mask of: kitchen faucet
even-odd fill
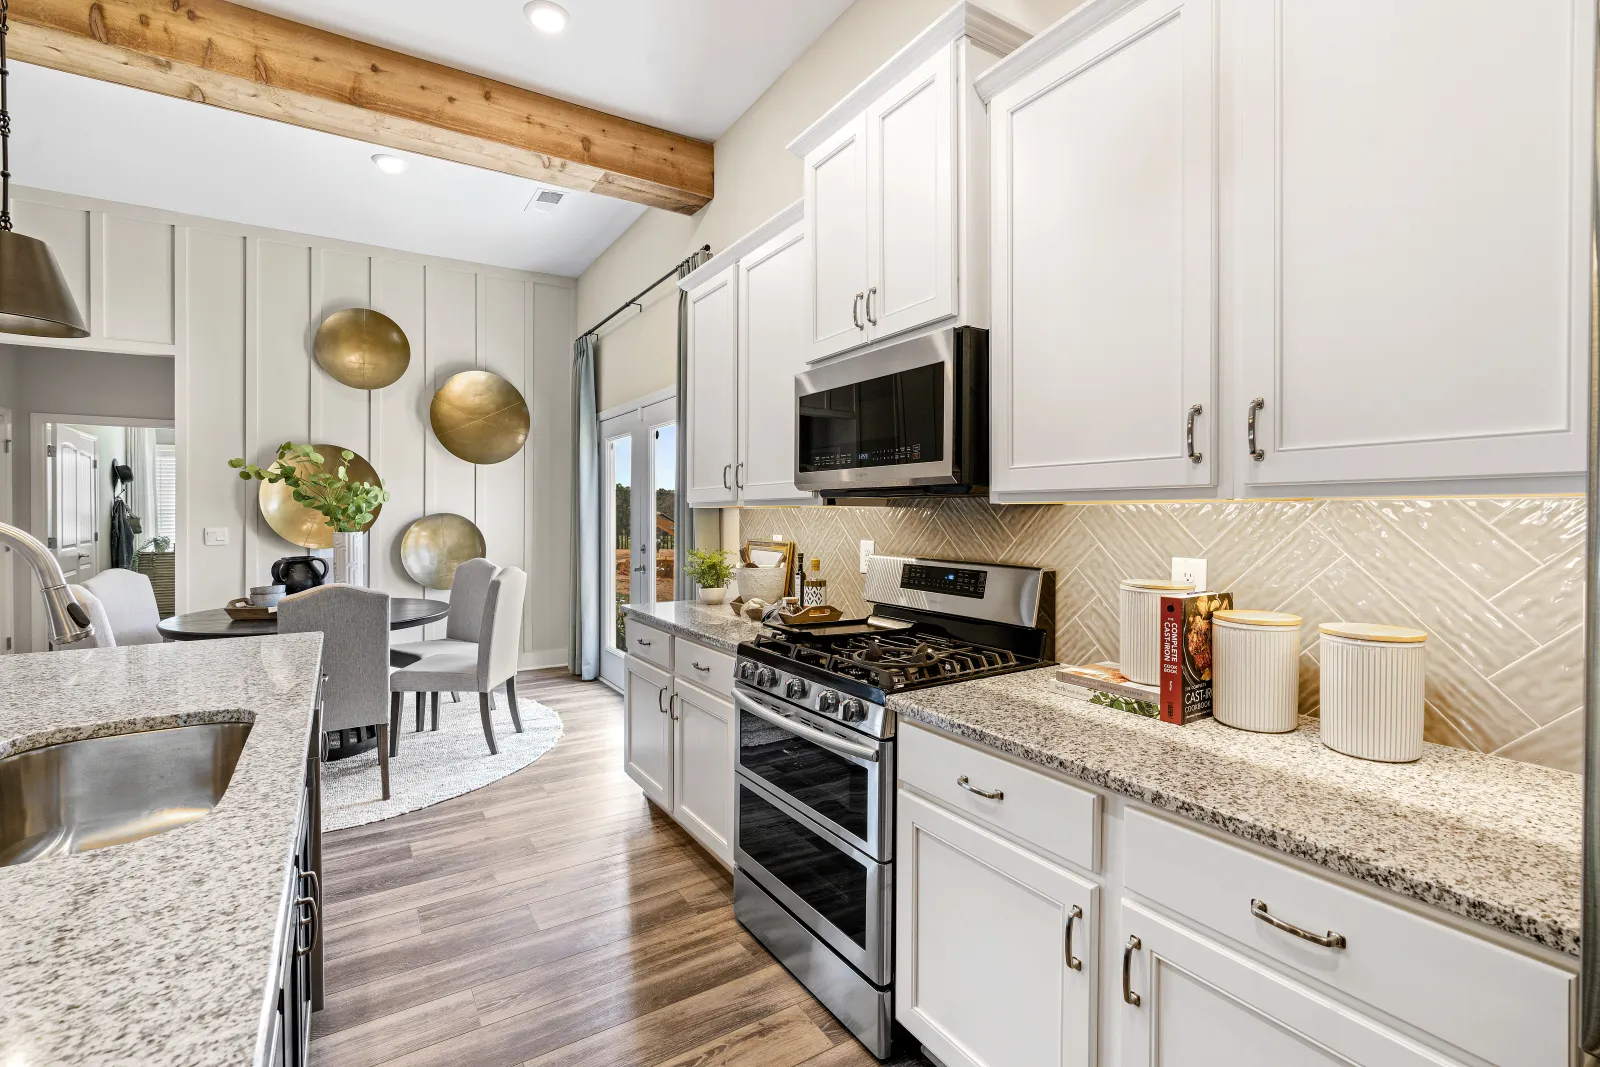
[[[94,629],[84,608],[76,602],[67,586],[65,577],[55,556],[45,545],[22,529],[0,522],[0,540],[14,546],[31,567],[41,588],[46,607],[51,643],[57,646],[76,644],[93,636]]]

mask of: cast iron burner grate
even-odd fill
[[[1009,651],[970,644],[913,629],[878,633],[794,638],[763,633],[754,644],[782,657],[835,674],[872,684],[887,692],[930,683],[957,681],[1017,668],[1022,661]]]

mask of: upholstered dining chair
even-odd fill
[[[94,633],[87,639],[67,646],[61,646],[62,650],[115,647],[117,643],[114,631],[105,608],[100,599],[84,585],[70,585],[69,590],[88,615]]]
[[[442,652],[455,652],[476,655],[483,618],[484,603],[491,582],[500,568],[486,558],[478,557],[462,562],[454,572],[445,637],[396,643],[392,647],[392,652],[419,658]],[[423,693],[418,691],[416,699],[416,731],[421,732],[423,728]],[[438,730],[439,692],[432,694],[432,729]]]
[[[522,611],[528,577],[520,568],[508,567],[500,571],[489,584],[484,603],[480,633],[475,655],[453,650],[435,653],[410,666],[397,669],[390,676],[391,696],[390,731],[391,754],[398,753],[398,729],[403,697],[405,692],[477,691],[483,728],[491,756],[498,753],[491,716],[493,691],[503,685],[508,697],[510,713],[515,731],[522,732],[515,683],[519,654]]]
[[[100,572],[85,581],[82,585],[101,601],[117,645],[158,644],[164,641],[158,629],[160,616],[151,580],[145,574],[122,568],[112,568]]]
[[[377,726],[382,799],[390,799],[390,725],[386,704],[389,687],[389,597],[387,593],[346,585],[323,585],[283,598],[278,605],[278,631],[283,633],[320,631],[324,636],[323,652],[324,696],[323,731],[329,732]]]

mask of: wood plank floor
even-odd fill
[[[313,1067],[468,1065],[479,1067],[866,1067],[877,1062],[733,919],[730,877],[671,821],[652,808],[622,771],[620,698],[600,684],[578,682],[562,671],[524,672],[518,691],[559,711],[565,725],[563,740],[531,767],[463,797],[395,819],[329,834],[325,839],[326,1004],[314,1018]]]

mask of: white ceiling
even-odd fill
[[[705,140],[716,140],[848,6],[852,0],[558,0],[572,15],[567,29],[558,37],[535,32],[522,15],[523,0],[242,0],[244,5]]]

